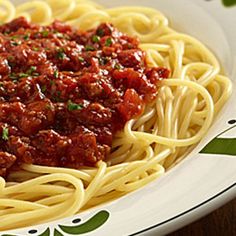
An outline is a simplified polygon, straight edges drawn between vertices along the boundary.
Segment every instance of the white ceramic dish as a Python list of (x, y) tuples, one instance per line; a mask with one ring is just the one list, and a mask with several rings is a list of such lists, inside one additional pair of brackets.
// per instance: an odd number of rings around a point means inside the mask
[[(234, 87), (232, 96), (218, 117), (215, 123), (208, 134), (189, 156), (178, 165), (167, 173), (160, 179), (139, 190), (109, 204), (101, 206), (80, 215), (37, 226), (6, 232), (1, 232), (0, 235), (31, 235), (36, 236), (59, 235), (77, 235), (82, 232), (91, 231), (84, 235), (111, 235), (115, 236), (128, 235), (161, 235), (166, 234), (192, 222), (219, 207), (236, 196), (236, 152), (233, 151), (228, 155), (218, 153), (214, 154), (208, 154), (200, 153), (203, 147), (216, 137), (220, 133), (230, 128), (231, 129), (219, 137), (223, 138), (227, 137), (236, 138), (236, 131), (233, 122), (228, 122), (236, 119), (236, 109), (235, 105), (236, 91)], [(105, 6), (140, 5), (147, 6), (156, 8), (164, 12), (169, 18), (173, 27), (188, 34), (195, 36), (207, 45), (215, 52), (222, 63), (227, 73), (234, 83), (236, 78), (236, 30), (235, 26), (236, 22), (236, 0), (227, 0), (223, 1), (217, 0), (208, 1), (200, 0), (113, 0), (113, 1), (101, 0), (97, 1)], [(228, 7), (223, 6), (223, 2), (235, 4), (234, 6)], [(85, 224), (82, 223), (91, 219)], [(236, 139), (233, 145), (236, 145)]]

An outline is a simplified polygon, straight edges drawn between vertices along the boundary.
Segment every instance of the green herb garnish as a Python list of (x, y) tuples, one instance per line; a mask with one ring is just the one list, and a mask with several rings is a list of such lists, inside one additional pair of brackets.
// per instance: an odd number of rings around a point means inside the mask
[(61, 100), (61, 91), (57, 91), (53, 94), (53, 98), (56, 102), (60, 102)]
[(90, 45), (86, 45), (85, 48), (86, 51), (94, 51), (96, 49), (94, 47)]
[(110, 38), (108, 38), (105, 43), (105, 46), (109, 46), (108, 47), (112, 45), (112, 39)]
[(121, 68), (120, 64), (116, 63), (114, 67), (114, 68), (120, 70), (118, 69), (122, 69)]
[(74, 103), (70, 100), (69, 99), (67, 107), (69, 111), (79, 110), (83, 109), (83, 105), (82, 104), (78, 104)]
[(23, 73), (19, 73), (18, 77), (19, 75), (19, 79), (20, 78), (28, 77), (29, 75), (30, 74)]
[(41, 88), (41, 90), (43, 93), (46, 92), (47, 88), (46, 85), (43, 85)]
[(7, 127), (3, 127), (2, 132), (2, 139), (6, 141), (9, 139), (9, 131)]
[(26, 73), (31, 75), (32, 73), (36, 71), (37, 67), (36, 69), (36, 66), (31, 66), (27, 71)]
[(100, 37), (96, 35), (93, 35), (92, 40), (92, 42), (97, 43), (99, 43), (100, 39)]
[(39, 51), (39, 48), (35, 47), (31, 48), (35, 51)]
[(9, 42), (11, 43), (11, 46), (18, 46), (20, 44), (17, 42), (13, 41)]
[(85, 61), (84, 58), (79, 56), (78, 58), (80, 62), (84, 62)]
[(19, 37), (19, 35), (14, 35), (9, 38), (14, 39), (20, 38)]
[(53, 110), (53, 107), (51, 105), (47, 104), (46, 107), (47, 110)]
[(24, 35), (23, 39), (26, 40), (28, 40), (30, 35), (29, 34), (25, 34), (27, 35)]
[(54, 85), (55, 83), (55, 81), (51, 80), (50, 81), (50, 86)]
[(8, 56), (7, 59), (8, 60), (12, 61), (13, 59), (14, 61), (14, 57), (12, 56)]
[(55, 72), (54, 70), (54, 77), (57, 78), (59, 77), (59, 73), (57, 69)]
[(10, 79), (14, 80), (18, 80), (18, 76), (14, 73), (11, 73), (9, 76)]
[(21, 73), (19, 74), (19, 78), (31, 76), (39, 76), (39, 73), (35, 72), (37, 68), (36, 66), (32, 66), (25, 72), (27, 73)]
[(66, 55), (64, 52), (64, 49), (62, 48), (58, 50), (57, 54), (57, 58), (62, 60), (65, 59)]
[(5, 35), (9, 35), (11, 33), (10, 30), (6, 30), (6, 32), (5, 30), (3, 34)]
[(97, 35), (101, 37), (104, 36), (104, 30), (102, 29), (98, 29), (97, 31)]
[(41, 33), (43, 37), (48, 37), (49, 32), (45, 30), (46, 31), (42, 31)]

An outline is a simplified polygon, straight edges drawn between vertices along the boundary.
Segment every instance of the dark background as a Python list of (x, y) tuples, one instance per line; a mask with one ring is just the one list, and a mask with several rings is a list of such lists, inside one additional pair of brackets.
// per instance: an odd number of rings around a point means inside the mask
[(217, 210), (201, 219), (175, 232), (168, 235), (169, 236), (189, 236), (187, 235), (194, 236), (236, 236), (236, 199), (233, 200)]

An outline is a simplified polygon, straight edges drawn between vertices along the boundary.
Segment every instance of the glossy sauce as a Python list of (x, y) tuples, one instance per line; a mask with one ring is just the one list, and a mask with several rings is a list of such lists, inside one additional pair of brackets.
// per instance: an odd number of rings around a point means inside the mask
[(0, 26), (0, 132), (1, 136), (0, 147), (0, 175), (4, 176), (10, 170), (22, 163), (77, 168), (84, 165), (93, 167), (99, 160), (103, 160), (109, 154), (114, 134), (124, 127), (125, 122), (141, 114), (145, 104), (154, 100), (157, 94), (158, 81), (169, 76), (169, 71), (164, 68), (148, 68), (145, 59), (145, 53), (138, 47), (139, 41), (120, 32), (111, 25), (107, 23), (102, 24), (96, 29), (85, 32), (74, 29), (63, 23), (56, 21), (51, 25), (45, 27), (31, 24), (21, 17), (11, 22)]

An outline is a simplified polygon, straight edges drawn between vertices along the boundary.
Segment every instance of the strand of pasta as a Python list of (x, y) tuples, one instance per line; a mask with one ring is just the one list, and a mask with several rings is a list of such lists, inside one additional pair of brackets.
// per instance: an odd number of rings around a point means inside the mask
[[(177, 139), (172, 139), (164, 137), (156, 136), (151, 135), (146, 133), (140, 133), (135, 131), (133, 132), (130, 130), (132, 129), (130, 125), (131, 124), (130, 120), (127, 124), (125, 129), (127, 137), (128, 136), (138, 138), (146, 143), (147, 141), (151, 143), (155, 141), (156, 142), (160, 143), (167, 146), (186, 146), (191, 145), (198, 142), (202, 138), (209, 128), (212, 122), (214, 114), (214, 105), (212, 99), (210, 95), (205, 88), (201, 86), (196, 83), (188, 81), (184, 81), (177, 79), (170, 79), (162, 82), (164, 83), (162, 84), (172, 86), (177, 86), (184, 85), (189, 87), (195, 91), (200, 93), (204, 98), (206, 102), (208, 113), (206, 117), (205, 122), (202, 127), (200, 131), (195, 136), (185, 140)], [(131, 131), (134, 134), (130, 135)]]

